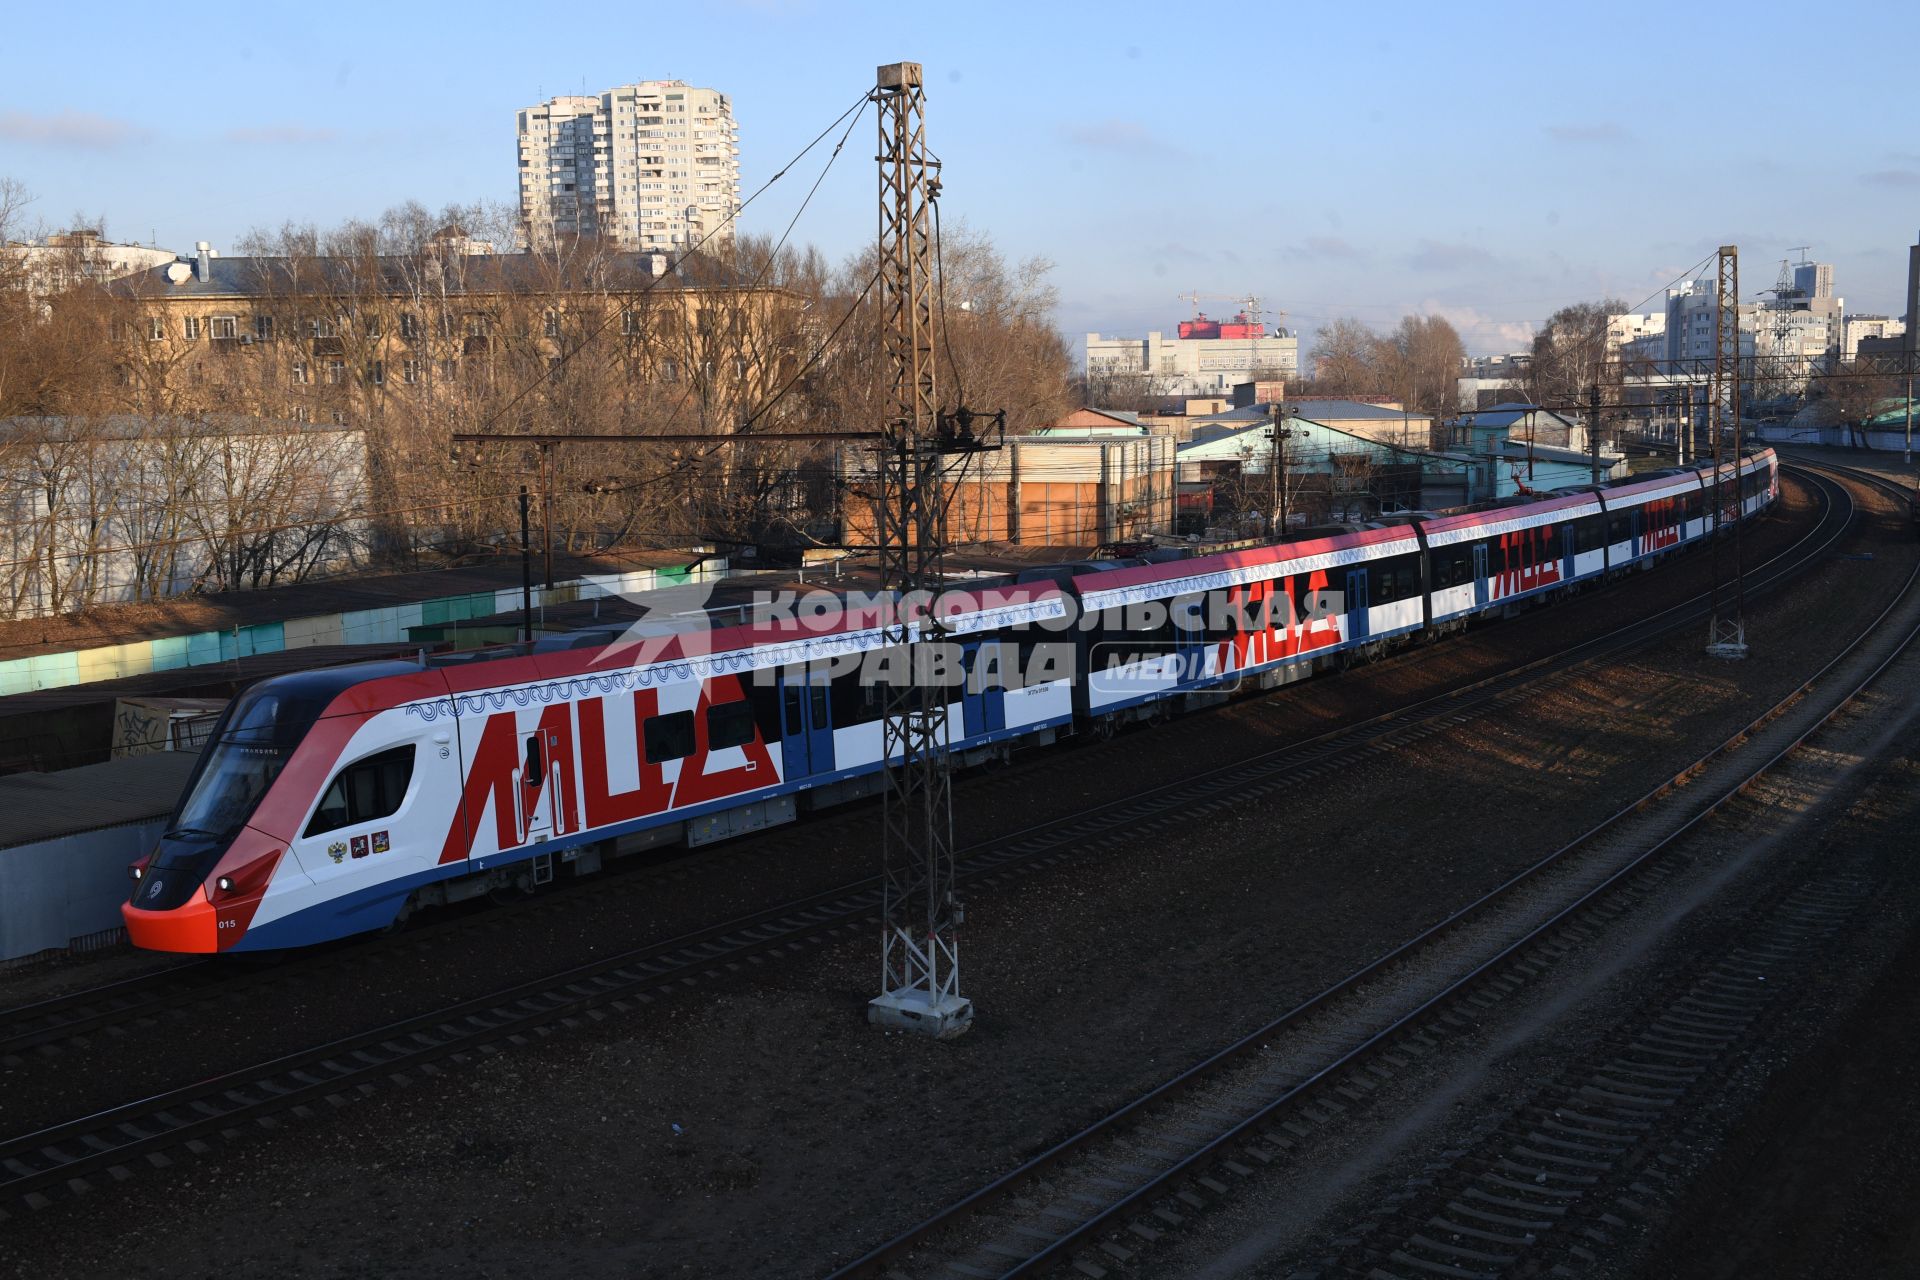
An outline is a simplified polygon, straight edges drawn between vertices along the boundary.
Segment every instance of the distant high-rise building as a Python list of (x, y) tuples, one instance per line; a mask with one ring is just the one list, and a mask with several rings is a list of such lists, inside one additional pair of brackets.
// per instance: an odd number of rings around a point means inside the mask
[(1804, 262), (1793, 266), (1792, 277), (1795, 290), (1803, 299), (1824, 299), (1833, 297), (1834, 277), (1833, 264)]
[(634, 82), (595, 96), (561, 96), (517, 112), (520, 208), (523, 234), (535, 247), (571, 236), (598, 236), (629, 250), (665, 250), (717, 244), (732, 237), (739, 198), (738, 132), (726, 94), (676, 81)]
[(1841, 327), (1840, 358), (1851, 361), (1861, 353), (1863, 343), (1868, 344), (1869, 350), (1881, 343), (1892, 340), (1897, 347), (1907, 328), (1901, 318), (1882, 315), (1855, 314), (1844, 317)]
[(1910, 248), (1905, 325), (1905, 350), (1909, 355), (1920, 354), (1920, 239)]

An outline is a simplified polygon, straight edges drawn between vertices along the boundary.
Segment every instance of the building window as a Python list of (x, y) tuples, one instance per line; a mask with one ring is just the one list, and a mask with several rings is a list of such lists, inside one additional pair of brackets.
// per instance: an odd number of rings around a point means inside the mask
[(312, 413), (310, 407), (304, 406), (296, 406), (291, 411), (291, 417), (297, 423), (310, 424), (312, 420)]
[(372, 385), (384, 385), (384, 362), (379, 360), (369, 360), (366, 365), (366, 381)]
[(219, 340), (223, 339), (230, 340), (238, 337), (238, 324), (237, 317), (230, 315), (213, 317), (210, 322), (210, 336), (214, 339)]
[(154, 316), (147, 319), (147, 336), (150, 341), (161, 341), (166, 337), (164, 321), (162, 317)]
[(549, 338), (556, 338), (560, 336), (560, 319), (557, 311), (547, 310), (544, 316), (544, 335)]
[(256, 340), (264, 342), (274, 340), (274, 317), (269, 314), (256, 314), (253, 318), (253, 329)]
[(640, 319), (637, 313), (631, 308), (624, 308), (621, 315), (621, 325), (622, 333), (627, 336), (637, 335), (641, 330)]
[(458, 360), (447, 358), (439, 361), (439, 371), (442, 381), (452, 382), (457, 381), (458, 371)]
[(338, 385), (344, 382), (344, 361), (336, 358), (328, 361), (325, 368), (326, 379), (327, 385)]
[(661, 365), (661, 376), (663, 381), (669, 383), (677, 383), (679, 376), (678, 363), (672, 359), (664, 359)]
[(331, 419), (334, 424), (339, 425), (345, 425), (347, 422), (347, 415), (344, 410), (336, 409), (331, 412)]
[(201, 318), (194, 316), (188, 316), (183, 319), (183, 337), (189, 341), (197, 340), (201, 333)]
[(399, 326), (400, 336), (405, 339), (417, 339), (420, 335), (420, 324), (418, 316), (409, 312), (402, 312), (399, 318)]
[(470, 337), (487, 337), (489, 332), (489, 317), (483, 313), (469, 313), (466, 318), (466, 334)]
[(422, 362), (417, 359), (409, 358), (402, 361), (403, 382), (408, 385), (413, 385), (419, 382)]
[(308, 322), (309, 335), (316, 339), (335, 337), (335, 322), (330, 318), (314, 318)]
[(308, 362), (301, 360), (297, 360), (292, 363), (291, 370), (292, 380), (295, 385), (307, 385), (310, 380), (310, 372)]
[(366, 337), (373, 338), (380, 338), (382, 331), (381, 318), (376, 314), (370, 313), (363, 318), (363, 330)]

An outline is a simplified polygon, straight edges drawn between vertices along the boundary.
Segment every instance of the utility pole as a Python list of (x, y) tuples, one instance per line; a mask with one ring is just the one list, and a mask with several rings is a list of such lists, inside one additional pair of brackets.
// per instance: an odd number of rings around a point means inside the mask
[(1278, 537), (1278, 532), (1284, 529), (1284, 523), (1279, 522), (1279, 505), (1281, 492), (1280, 469), (1281, 443), (1279, 421), (1279, 404), (1270, 402), (1268, 439), (1270, 443), (1270, 454), (1268, 467), (1270, 488), (1268, 511), (1268, 538)]
[[(1715, 321), (1715, 352), (1712, 385), (1713, 509), (1713, 585), (1708, 654), (1727, 659), (1742, 659), (1749, 653), (1744, 631), (1744, 592), (1741, 534), (1743, 507), (1740, 478), (1739, 426), (1740, 420), (1740, 360), (1738, 310), (1738, 246), (1723, 246), (1719, 248)], [(1732, 554), (1734, 561), (1732, 581), (1726, 583), (1722, 571), (1723, 539), (1721, 525), (1728, 512), (1728, 501), (1733, 504)], [(1734, 432), (1730, 477), (1727, 468), (1727, 431)]]
[(544, 587), (550, 593), (554, 587), (553, 541), (552, 524), (552, 499), (553, 485), (550, 447), (542, 443), (538, 449), (542, 489), (542, 506), (544, 565)]
[(523, 638), (530, 646), (533, 640), (533, 616), (531, 600), (530, 509), (530, 497), (528, 487), (522, 484), (519, 491), (519, 506), (521, 541), (522, 591), (523, 601)]
[(875, 508), (883, 593), (893, 610), (882, 626), (888, 649), (906, 658), (905, 669), (884, 685), (882, 993), (868, 1004), (871, 1024), (949, 1040), (971, 1027), (973, 1003), (961, 993), (956, 927), (963, 916), (956, 900), (948, 748), (949, 689), (938, 677), (961, 667), (952, 660), (932, 605), (941, 586), (946, 531), (945, 468), (948, 457), (987, 448), (973, 433), (974, 416), (963, 406), (949, 417), (937, 409), (935, 343), (936, 302), (932, 237), (933, 203), (939, 194), (938, 163), (928, 155), (925, 133), (925, 92), (922, 64), (905, 62), (879, 66), (873, 97), (878, 109), (879, 227), (879, 297), (886, 354), (893, 376), (893, 407), (878, 448), (879, 492)]
[(1597, 381), (1589, 388), (1589, 422), (1588, 426), (1591, 463), (1591, 483), (1597, 487), (1601, 482), (1600, 445), (1601, 392)]
[(1271, 444), (1269, 466), (1271, 493), (1269, 509), (1269, 537), (1285, 537), (1288, 527), (1288, 468), (1287, 442), (1294, 434), (1291, 428), (1280, 425), (1282, 421), (1291, 419), (1292, 411), (1282, 412), (1282, 408), (1277, 402), (1270, 405), (1270, 420), (1269, 437)]

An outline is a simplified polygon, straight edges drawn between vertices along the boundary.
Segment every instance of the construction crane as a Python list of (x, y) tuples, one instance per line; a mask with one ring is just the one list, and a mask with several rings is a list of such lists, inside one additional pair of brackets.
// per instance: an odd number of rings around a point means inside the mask
[(1259, 323), (1261, 313), (1260, 298), (1251, 294), (1240, 296), (1206, 294), (1198, 291), (1191, 291), (1177, 296), (1181, 300), (1188, 301), (1193, 308), (1196, 319), (1202, 314), (1200, 304), (1202, 300), (1234, 302), (1240, 304), (1248, 323)]

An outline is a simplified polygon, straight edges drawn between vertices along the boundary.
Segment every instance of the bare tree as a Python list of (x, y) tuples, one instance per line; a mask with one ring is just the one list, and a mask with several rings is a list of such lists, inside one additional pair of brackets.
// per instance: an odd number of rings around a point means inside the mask
[(1395, 399), (1411, 410), (1441, 417), (1452, 407), (1465, 348), (1456, 330), (1443, 316), (1405, 316), (1396, 330), (1378, 345), (1376, 361)]
[(1310, 385), (1316, 394), (1334, 396), (1380, 393), (1383, 389), (1379, 364), (1383, 338), (1370, 327), (1356, 318), (1337, 318), (1316, 332), (1313, 346)]
[(1897, 400), (1902, 394), (1901, 382), (1894, 377), (1860, 375), (1850, 374), (1820, 379), (1815, 384), (1819, 390), (1817, 413), (1822, 425), (1847, 427), (1850, 445), (1866, 446), (1866, 424), (1891, 400)]
[(1626, 304), (1619, 298), (1571, 304), (1556, 311), (1534, 335), (1529, 363), (1523, 385), (1531, 403), (1562, 407), (1585, 403), (1586, 389), (1597, 381), (1599, 368), (1606, 355), (1609, 316), (1625, 312)]

